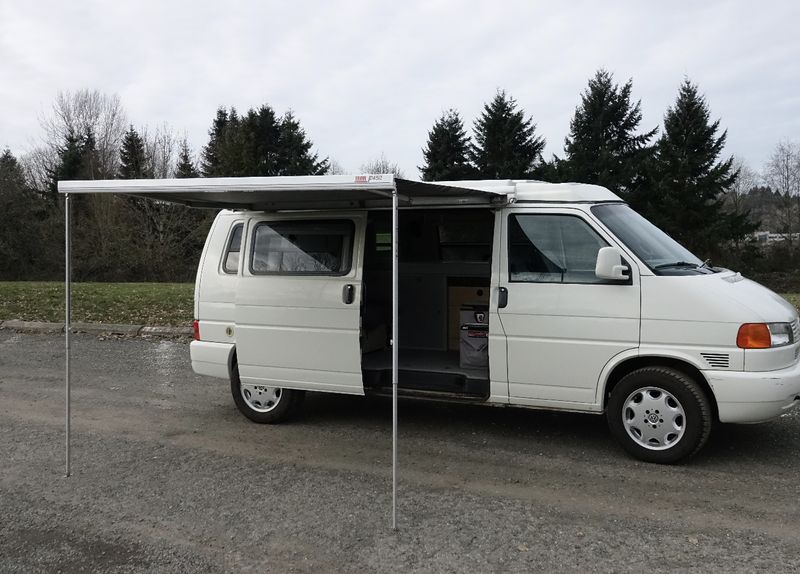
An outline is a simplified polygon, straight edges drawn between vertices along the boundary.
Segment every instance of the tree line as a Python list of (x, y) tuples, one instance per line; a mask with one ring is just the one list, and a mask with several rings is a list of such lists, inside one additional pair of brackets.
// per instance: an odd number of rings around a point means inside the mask
[[(680, 85), (674, 102), (664, 113), (663, 127), (642, 127), (641, 101), (634, 99), (632, 79), (619, 85), (607, 70), (600, 70), (590, 79), (571, 120), (562, 155), (544, 159), (545, 138), (537, 133), (537, 124), (508, 93), (499, 89), (474, 121), (469, 135), (459, 111), (448, 109), (433, 123), (423, 148), (420, 174), (425, 181), (476, 179), (533, 179), (546, 181), (594, 183), (610, 189), (701, 257), (762, 272), (771, 264), (751, 235), (763, 220), (788, 238), (777, 261), (795, 257), (792, 245), (800, 243), (794, 235), (800, 227), (800, 154), (794, 144), (779, 144), (762, 177), (723, 152), (727, 136), (697, 86), (687, 79)], [(189, 142), (164, 124), (153, 131), (127, 123), (119, 98), (88, 90), (58, 95), (51, 114), (42, 121), (44, 137), (41, 145), (18, 160), (8, 149), (0, 155), (0, 202), (7, 222), (0, 231), (0, 279), (59, 279), (63, 271), (63, 208), (57, 194), (57, 181), (79, 179), (308, 175), (343, 172), (335, 161), (318, 155), (300, 122), (291, 111), (280, 114), (267, 104), (239, 113), (234, 107), (220, 107), (211, 122), (208, 140), (195, 159)], [(213, 212), (133, 198), (93, 195), (76, 197), (74, 213), (75, 277), (80, 280), (129, 281), (191, 280)], [(361, 166), (362, 172), (402, 172), (383, 155)]]
[(499, 91), (474, 122), (473, 137), (467, 135), (462, 118), (456, 110), (447, 110), (430, 130), (421, 168), (423, 180), (441, 180), (470, 178), (505, 179), (534, 179), (552, 182), (578, 182), (602, 185), (629, 202), (631, 206), (697, 253), (712, 255), (728, 242), (740, 242), (757, 227), (745, 206), (724, 201), (727, 193), (740, 174), (732, 158), (722, 158), (727, 134), (711, 116), (706, 100), (688, 79), (681, 85), (674, 103), (665, 113), (663, 130), (659, 135), (659, 127), (641, 130), (641, 103), (632, 99), (632, 80), (619, 86), (608, 71), (600, 70), (591, 78), (572, 119), (564, 145), (564, 155), (547, 161), (541, 156), (546, 141), (536, 133), (536, 125), (505, 92)]

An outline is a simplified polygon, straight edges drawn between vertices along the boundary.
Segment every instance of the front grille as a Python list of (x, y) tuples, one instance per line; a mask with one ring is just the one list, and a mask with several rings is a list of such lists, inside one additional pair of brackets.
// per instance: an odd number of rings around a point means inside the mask
[(710, 367), (715, 368), (725, 369), (729, 368), (730, 362), (730, 358), (728, 354), (722, 353), (701, 353), (701, 355)]
[(791, 323), (793, 335), (793, 341), (797, 343), (799, 339), (800, 341), (800, 321), (796, 319), (796, 320)]

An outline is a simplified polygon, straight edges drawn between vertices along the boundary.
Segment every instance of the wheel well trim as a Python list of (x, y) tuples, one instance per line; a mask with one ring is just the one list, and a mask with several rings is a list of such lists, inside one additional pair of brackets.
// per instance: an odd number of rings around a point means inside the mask
[(706, 394), (716, 417), (718, 416), (718, 407), (716, 397), (712, 388), (695, 359), (691, 355), (673, 351), (650, 351), (643, 353), (638, 349), (621, 352), (612, 358), (605, 366), (601, 372), (596, 397), (597, 404), (605, 411), (608, 395), (610, 391), (617, 382), (629, 372), (642, 367), (659, 365), (680, 370), (692, 378), (699, 384)]
[(230, 379), (233, 375), (234, 364), (237, 360), (236, 345), (232, 345), (228, 355), (227, 364), (228, 371)]

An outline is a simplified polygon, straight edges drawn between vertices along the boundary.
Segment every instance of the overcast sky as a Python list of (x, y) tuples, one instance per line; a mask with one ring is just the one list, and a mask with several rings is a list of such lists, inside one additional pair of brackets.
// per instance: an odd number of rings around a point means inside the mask
[(132, 124), (153, 126), (166, 122), (187, 136), (196, 152), (206, 143), (208, 128), (218, 105), (234, 105), (241, 111), (267, 102), (279, 112), (292, 108), (320, 153), (352, 172), (382, 152), (416, 179), (428, 130), (445, 108), (458, 108), (470, 128), (482, 105), (500, 88), (507, 90), (532, 117), (547, 140), (546, 156), (561, 154), (569, 120), (589, 77), (601, 66), (613, 72), (619, 82), (633, 77), (635, 97), (642, 99), (643, 129), (658, 125), (685, 75), (698, 84), (729, 134), (727, 153), (740, 156), (758, 170), (778, 140), (800, 138), (800, 1), (645, 1), (482, 2), (461, 1), (347, 2), (190, 1), (185, 3), (160, 1), (0, 0), (0, 145), (22, 155), (41, 137), (38, 120), (61, 90), (94, 89), (119, 94)]

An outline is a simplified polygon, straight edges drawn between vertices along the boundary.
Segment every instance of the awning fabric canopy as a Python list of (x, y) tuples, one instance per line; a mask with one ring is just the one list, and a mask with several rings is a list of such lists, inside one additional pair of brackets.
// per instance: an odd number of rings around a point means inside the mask
[(127, 180), (61, 181), (57, 187), (62, 194), (123, 194), (183, 204), (194, 207), (263, 210), (269, 211), (315, 209), (391, 208), (392, 204), (392, 192), (396, 189), (400, 206), (432, 206), (493, 205), (506, 203), (513, 194), (514, 186), (501, 184), (483, 185), (479, 182), (469, 182), (474, 188), (457, 183), (447, 184), (420, 182), (396, 178), (390, 174), (368, 174), (360, 175), (211, 178)]
[(70, 200), (74, 194), (119, 194), (177, 203), (193, 207), (261, 210), (265, 211), (384, 208), (392, 210), (392, 401), (393, 405), (392, 460), (392, 527), (396, 529), (398, 406), (398, 295), (399, 273), (398, 212), (401, 207), (425, 206), (432, 207), (483, 206), (504, 205), (515, 198), (515, 183), (511, 181), (485, 181), (428, 183), (399, 179), (390, 174), (365, 174), (361, 175), (177, 179), (64, 181), (58, 183), (59, 192), (65, 195), (65, 391), (66, 477), (71, 475), (71, 351), (71, 219)]

